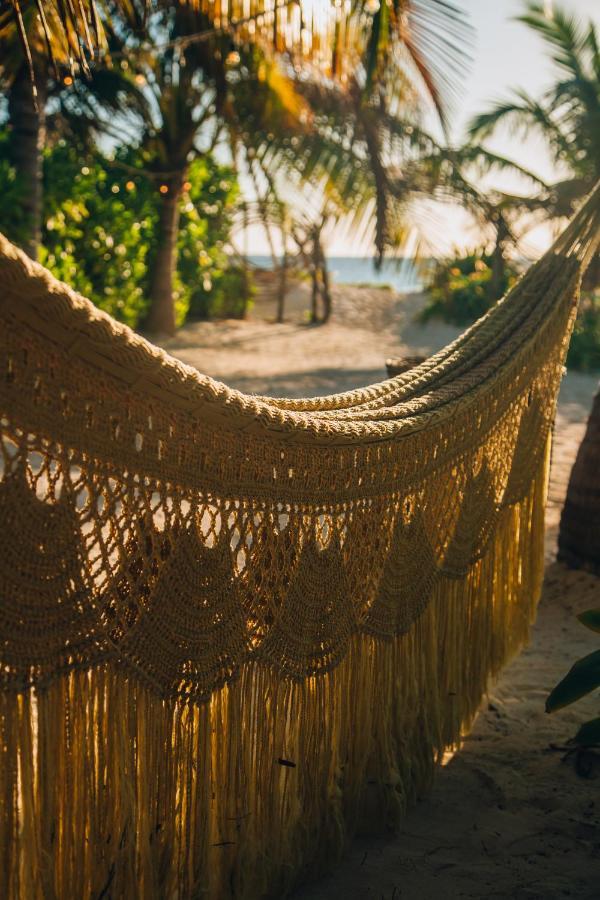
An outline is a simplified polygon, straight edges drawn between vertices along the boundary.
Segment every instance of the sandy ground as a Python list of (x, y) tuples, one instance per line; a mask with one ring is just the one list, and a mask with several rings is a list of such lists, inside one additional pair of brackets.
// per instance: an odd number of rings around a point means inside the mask
[[(317, 883), (297, 891), (296, 900), (377, 900), (455, 898), (505, 898), (509, 900), (546, 900), (565, 897), (600, 898), (600, 769), (592, 762), (588, 778), (577, 773), (573, 760), (558, 750), (584, 720), (600, 713), (597, 695), (550, 717), (542, 711), (548, 691), (579, 656), (598, 648), (598, 638), (575, 621), (574, 613), (600, 604), (600, 578), (568, 571), (554, 561), (557, 527), (568, 478), (597, 383), (597, 377), (568, 372), (561, 388), (547, 515), (547, 567), (545, 588), (530, 646), (508, 666), (483, 703), (474, 728), (459, 751), (441, 768), (431, 794), (408, 814), (398, 835), (354, 840), (343, 862)], [(306, 324), (307, 295), (301, 286), (288, 300), (288, 322), (272, 325), (273, 305), (258, 301), (247, 322), (196, 323), (188, 326), (164, 345), (174, 355), (242, 391), (283, 396), (320, 395), (359, 386), (385, 378), (384, 359), (390, 355), (431, 354), (457, 335), (458, 330), (438, 323), (420, 327), (413, 319), (423, 300), (418, 294), (403, 297), (385, 289), (345, 287), (335, 288), (333, 321), (319, 329)]]

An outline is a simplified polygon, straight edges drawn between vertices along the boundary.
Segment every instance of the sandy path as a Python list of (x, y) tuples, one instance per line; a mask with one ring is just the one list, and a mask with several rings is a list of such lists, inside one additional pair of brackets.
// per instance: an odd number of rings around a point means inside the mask
[[(600, 772), (585, 780), (548, 745), (565, 742), (581, 721), (599, 713), (597, 697), (550, 717), (543, 714), (544, 697), (577, 657), (598, 647), (598, 638), (578, 624), (573, 613), (600, 603), (600, 578), (566, 571), (553, 561), (557, 526), (569, 474), (598, 379), (569, 372), (563, 381), (557, 419), (547, 518), (548, 527), (546, 584), (531, 645), (506, 668), (482, 707), (474, 728), (461, 749), (439, 773), (432, 794), (406, 817), (399, 835), (354, 840), (344, 862), (317, 883), (298, 892), (295, 900), (376, 900), (455, 898), (504, 898), (508, 900), (550, 900), (563, 897), (600, 898)], [(298, 288), (289, 302), (289, 321), (280, 326), (264, 322), (273, 312), (259, 302), (248, 322), (199, 323), (190, 325), (164, 346), (178, 357), (237, 388), (250, 392), (289, 396), (316, 395), (352, 388), (385, 378), (384, 358), (393, 354), (433, 353), (454, 337), (459, 330), (438, 324), (421, 327), (413, 319), (422, 301), (418, 295), (401, 298), (386, 290), (343, 287), (336, 290), (334, 320), (323, 329), (304, 325), (306, 291)]]

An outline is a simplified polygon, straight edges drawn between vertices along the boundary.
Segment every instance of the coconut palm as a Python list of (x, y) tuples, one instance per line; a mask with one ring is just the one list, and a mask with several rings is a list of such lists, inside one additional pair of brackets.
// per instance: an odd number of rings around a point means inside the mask
[[(82, 120), (107, 122), (98, 109), (125, 110), (130, 119), (137, 119), (141, 146), (152, 159), (161, 205), (160, 234), (150, 293), (151, 307), (147, 328), (152, 331), (172, 332), (175, 323), (171, 289), (180, 200), (187, 165), (195, 153), (206, 152), (206, 132), (226, 135), (235, 158), (242, 154), (251, 173), (257, 166), (267, 178), (276, 170), (319, 185), (337, 200), (343, 212), (350, 197), (356, 214), (375, 211), (375, 239), (380, 255), (389, 245), (397, 245), (399, 230), (389, 226), (413, 178), (414, 161), (407, 158), (406, 146), (416, 147), (419, 131), (409, 124), (421, 98), (404, 65), (400, 70), (392, 57), (391, 33), (399, 39), (400, 8), (423, 12), (451, 9), (432, 0), (418, 4), (396, 3), (390, 11), (386, 4), (366, 17), (360, 3), (355, 9), (361, 17), (353, 35), (356, 45), (348, 46), (348, 55), (355, 57), (356, 67), (352, 77), (322, 79), (313, 67), (308, 79), (292, 54), (273, 56), (259, 43), (234, 42), (230, 32), (210, 31), (211, 18), (188, 7), (166, 8), (155, 15), (147, 29), (159, 47), (147, 50), (143, 34), (135, 45), (130, 42), (127, 21), (113, 28), (111, 51), (114, 67), (94, 70), (90, 87), (79, 81), (73, 93), (75, 110)], [(415, 68), (443, 118), (445, 81), (436, 67), (429, 71), (419, 41), (423, 26), (416, 22), (414, 35), (406, 24), (402, 39)], [(407, 167), (401, 179), (394, 170), (401, 158)], [(341, 73), (341, 67), (332, 60), (329, 71)], [(334, 39), (333, 50), (339, 53), (339, 37)]]
[[(392, 100), (400, 84), (403, 90), (408, 80), (421, 82), (444, 121), (452, 88), (454, 71), (460, 63), (460, 51), (455, 50), (464, 37), (464, 18), (447, 0), (398, 0), (381, 4), (374, 0), (358, 0), (351, 4), (323, 3), (307, 23), (301, 2), (267, 3), (263, 0), (221, 0), (205, 4), (190, 0), (188, 7), (196, 16), (185, 33), (171, 36), (166, 51), (188, 64), (187, 57), (195, 55), (208, 62), (208, 48), (229, 44), (233, 54), (250, 46), (284, 55), (290, 72), (308, 64), (311, 73), (343, 87), (358, 68), (363, 69), (363, 89), (383, 84)], [(84, 71), (107, 63), (107, 42), (98, 9), (118, 22), (116, 29), (126, 41), (133, 18), (138, 30), (137, 52), (147, 53), (151, 50), (153, 13), (162, 10), (180, 22), (185, 12), (180, 3), (143, 0), (117, 0), (98, 8), (93, 0), (80, 0), (74, 5), (55, 0), (3, 0), (0, 45), (4, 61), (0, 73), (5, 84), (23, 84), (16, 108), (10, 107), (19, 121), (29, 118), (25, 131), (34, 135), (27, 154), (18, 157), (29, 162), (23, 180), (31, 197), (32, 224), (28, 247), (33, 253), (39, 234), (41, 152), (48, 63), (67, 63)], [(100, 61), (90, 61), (89, 56), (99, 51)], [(76, 74), (73, 70), (66, 78), (71, 82)], [(26, 111), (18, 114), (18, 104)]]
[[(421, 160), (422, 165), (432, 167), (433, 192), (437, 199), (448, 202), (460, 202), (461, 206), (469, 212), (482, 229), (493, 233), (491, 250), (492, 266), (492, 275), (488, 284), (488, 300), (493, 303), (502, 295), (509, 253), (519, 245), (528, 229), (536, 225), (546, 217), (552, 191), (544, 181), (513, 161), (472, 142), (457, 148), (437, 148), (432, 156)], [(530, 182), (536, 191), (531, 197), (493, 189), (484, 189), (479, 185), (491, 174), (498, 171), (514, 173)]]
[(35, 84), (40, 74), (35, 64), (39, 49), (40, 38), (44, 41), (46, 52), (55, 65), (65, 62), (63, 50), (65, 46), (69, 47), (69, 64), (76, 63), (83, 68), (87, 68), (88, 56), (105, 46), (105, 35), (98, 8), (94, 0), (78, 0), (78, 4), (64, 3), (60, 0), (37, 0), (30, 2), (19, 0), (5, 0), (2, 4), (2, 14), (7, 24), (12, 23), (20, 43), (22, 60), (27, 64), (31, 81)]
[(553, 185), (548, 209), (551, 216), (569, 216), (600, 178), (600, 62), (599, 35), (592, 21), (585, 26), (563, 8), (558, 7), (550, 14), (542, 3), (529, 3), (524, 14), (517, 18), (542, 38), (557, 68), (557, 80), (538, 101), (523, 90), (517, 90), (509, 100), (499, 103), (489, 111), (474, 118), (469, 129), (472, 139), (481, 141), (491, 134), (501, 122), (509, 123), (515, 133), (538, 132), (547, 142), (558, 168), (565, 171), (565, 177)]
[[(398, 49), (405, 51), (424, 82), (440, 114), (445, 115), (444, 94), (453, 89), (452, 68), (461, 66), (463, 61), (460, 49), (465, 37), (465, 21), (460, 9), (448, 0), (357, 0), (343, 4), (336, 0), (326, 0), (318, 6), (304, 4), (299, 0), (187, 0), (187, 6), (202, 13), (205, 27), (192, 40), (202, 40), (209, 34), (227, 35), (237, 43), (256, 43), (287, 54), (296, 62), (308, 62), (322, 74), (341, 82), (354, 70), (358, 61), (366, 62), (370, 78), (386, 69), (394, 73), (405, 68), (405, 61), (398, 58)], [(134, 12), (147, 21), (158, 8), (174, 10), (180, 3), (170, 0), (111, 0), (106, 5), (93, 0), (77, 0), (76, 4), (55, 0), (3, 0), (2, 4), (12, 19), (18, 32), (24, 59), (30, 60), (32, 43), (39, 33), (43, 35), (51, 55), (55, 42), (71, 44), (71, 61), (87, 71), (90, 56), (106, 51), (106, 37), (102, 21), (108, 12), (126, 19)], [(26, 26), (26, 19), (34, 14), (37, 24), (34, 36)]]
[[(42, 184), (42, 155), (46, 134), (46, 105), (50, 89), (65, 77), (68, 83), (73, 80), (68, 67), (79, 45), (73, 23), (81, 23), (77, 17), (63, 28), (55, 8), (47, 9), (43, 22), (34, 4), (22, 5), (17, 16), (13, 3), (0, 3), (0, 85), (7, 94), (10, 131), (9, 153), (21, 187), (24, 225), (23, 244), (29, 255), (36, 256), (41, 232)], [(23, 42), (26, 38), (27, 53), (23, 53)]]
[[(140, 173), (153, 181), (160, 209), (157, 239), (157, 251), (150, 277), (150, 309), (145, 328), (152, 333), (173, 333), (175, 326), (173, 287), (180, 204), (190, 163), (197, 156), (210, 152), (218, 140), (228, 137), (234, 146), (238, 135), (238, 118), (242, 113), (252, 128), (265, 135), (270, 127), (286, 135), (305, 128), (304, 107), (274, 63), (255, 46), (232, 49), (230, 37), (212, 34), (209, 40), (186, 42), (184, 37), (206, 32), (208, 23), (203, 15), (186, 6), (160, 12), (150, 25), (163, 46), (160, 51), (145, 51), (142, 41), (132, 47), (129, 34), (125, 41), (117, 39), (120, 28), (115, 28), (112, 43), (112, 56), (119, 65), (95, 70), (88, 82), (79, 82), (64, 100), (63, 114), (80, 137), (88, 130), (105, 133), (125, 130), (131, 139), (139, 142)], [(118, 118), (107, 121), (109, 114)]]

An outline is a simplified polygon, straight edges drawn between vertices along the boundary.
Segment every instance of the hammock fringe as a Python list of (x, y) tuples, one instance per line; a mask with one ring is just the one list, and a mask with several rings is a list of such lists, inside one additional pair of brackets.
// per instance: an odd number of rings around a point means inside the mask
[(46, 689), (0, 693), (0, 793), (2, 797), (0, 894), (6, 897), (276, 897), (283, 896), (299, 878), (314, 877), (339, 857), (350, 834), (396, 828), (407, 807), (425, 794), (446, 748), (458, 746), (471, 723), (489, 680), (528, 639), (543, 576), (543, 518), (549, 456), (545, 454), (527, 497), (503, 512), (493, 544), (462, 578), (441, 578), (426, 611), (406, 633), (388, 641), (355, 636), (343, 661), (328, 674), (289, 683), (259, 664), (249, 666), (238, 680), (216, 691), (207, 705), (162, 699), (124, 670), (106, 665), (63, 675)]

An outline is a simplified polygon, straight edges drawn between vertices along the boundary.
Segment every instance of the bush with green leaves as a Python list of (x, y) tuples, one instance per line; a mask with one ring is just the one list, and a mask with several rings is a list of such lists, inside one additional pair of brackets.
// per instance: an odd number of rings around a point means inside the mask
[(582, 371), (600, 371), (600, 289), (582, 293), (578, 313), (570, 343), (567, 358), (567, 367)]
[(0, 195), (2, 199), (0, 206), (0, 231), (17, 244), (25, 243), (28, 233), (28, 224), (22, 201), (22, 189), (17, 173), (9, 160), (8, 149), (8, 135), (6, 130), (0, 130)]
[[(576, 662), (567, 674), (556, 686), (552, 691), (546, 701), (546, 712), (555, 712), (575, 702), (600, 687), (600, 650), (596, 650)], [(579, 747), (587, 747), (600, 746), (600, 716), (581, 725), (573, 740)], [(600, 632), (600, 609), (589, 609), (578, 616), (579, 621), (593, 631)]]
[[(476, 251), (463, 255), (456, 255), (451, 258), (437, 262), (425, 271), (427, 301), (418, 319), (424, 323), (433, 318), (439, 318), (446, 322), (459, 325), (469, 325), (486, 312), (493, 304), (494, 300), (489, 288), (492, 273), (490, 256), (482, 251)], [(567, 367), (581, 371), (600, 371), (600, 290), (582, 292), (579, 309), (567, 356)], [(519, 274), (518, 268), (510, 262), (506, 268), (500, 294), (506, 293), (516, 281)]]
[(518, 273), (515, 265), (511, 263), (506, 264), (504, 276), (497, 292), (497, 296), (493, 296), (490, 289), (492, 277), (492, 257), (482, 250), (476, 250), (465, 254), (456, 254), (451, 258), (438, 261), (429, 270), (426, 276), (426, 289), (428, 296), (426, 304), (420, 315), (420, 321), (426, 322), (433, 318), (439, 318), (452, 324), (463, 325), (470, 324), (486, 312), (500, 296), (510, 289), (516, 280)]
[(134, 327), (142, 320), (146, 310), (146, 285), (154, 248), (154, 234), (158, 216), (154, 184), (142, 175), (137, 176), (97, 154), (82, 157), (68, 144), (60, 143), (46, 153), (44, 161), (44, 218), (42, 238), (41, 260), (56, 276), (74, 287), (116, 318)]
[[(120, 149), (112, 159), (97, 151), (84, 154), (67, 142), (59, 142), (44, 152), (44, 215), (41, 261), (55, 274), (116, 318), (134, 327), (143, 324), (148, 304), (148, 283), (155, 250), (161, 184), (147, 174), (152, 163), (136, 148)], [(182, 324), (189, 311), (196, 316), (243, 315), (248, 294), (241, 267), (231, 265), (225, 249), (236, 207), (238, 188), (233, 170), (209, 157), (196, 159), (190, 166), (182, 203), (175, 291), (178, 324)], [(19, 186), (6, 155), (6, 133), (0, 135), (0, 191), (4, 199), (0, 213), (0, 230), (19, 244), (22, 227), (14, 211), (19, 209)]]

